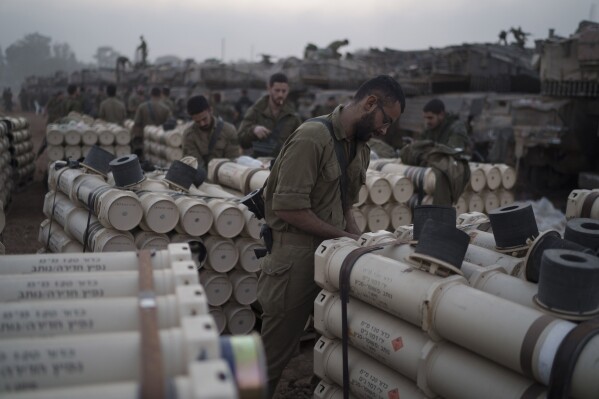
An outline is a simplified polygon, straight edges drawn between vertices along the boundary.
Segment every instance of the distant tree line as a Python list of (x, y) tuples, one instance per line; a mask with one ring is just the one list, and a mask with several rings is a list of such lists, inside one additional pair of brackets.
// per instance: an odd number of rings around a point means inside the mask
[(7, 85), (16, 85), (23, 81), (26, 77), (33, 75), (46, 76), (52, 75), (60, 70), (69, 73), (87, 66), (87, 65), (78, 61), (69, 44), (65, 43), (52, 43), (52, 38), (36, 33), (30, 33), (6, 48), (4, 53), (0, 47), (0, 81)]

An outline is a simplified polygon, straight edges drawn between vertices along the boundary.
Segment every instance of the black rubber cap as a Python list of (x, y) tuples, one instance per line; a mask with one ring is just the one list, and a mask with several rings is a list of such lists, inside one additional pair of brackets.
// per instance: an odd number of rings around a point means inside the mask
[(425, 222), (430, 219), (455, 227), (457, 217), (455, 208), (450, 206), (436, 205), (419, 205), (414, 208), (413, 217), (413, 239), (418, 241)]
[(428, 219), (423, 226), (418, 243), (415, 249), (415, 253), (425, 255), (440, 260), (460, 269), (470, 241), (469, 235), (462, 231), (457, 229), (455, 225), (451, 225), (431, 219)]
[(564, 239), (574, 242), (590, 249), (596, 253), (599, 251), (599, 220), (587, 218), (575, 218), (567, 221), (564, 237)]
[(496, 244), (498, 248), (504, 248), (521, 247), (527, 245), (527, 239), (537, 237), (539, 233), (532, 207), (530, 204), (523, 204), (517, 205), (513, 204), (504, 207), (498, 208), (489, 212), (489, 216)]
[(139, 183), (145, 179), (138, 157), (134, 154), (130, 154), (125, 156), (115, 159), (109, 163), (115, 181), (115, 185), (119, 187), (124, 187)]
[(194, 176), (193, 184), (197, 187), (198, 187), (206, 180), (207, 176), (207, 172), (202, 166), (198, 166), (195, 177)]
[(182, 189), (187, 191), (194, 182), (197, 173), (197, 169), (180, 161), (176, 160), (173, 161), (166, 174), (164, 180)]
[(539, 280), (539, 276), (542, 265), (542, 260), (544, 252), (551, 249), (561, 249), (592, 254), (591, 250), (581, 245), (561, 238), (558, 232), (554, 231), (549, 231), (537, 239), (530, 248), (527, 255), (526, 272), (526, 278), (528, 281), (537, 283)]
[(109, 152), (94, 144), (90, 149), (88, 153), (85, 157), (81, 164), (86, 167), (104, 176), (106, 176), (110, 171), (110, 162), (115, 159), (115, 156)]
[(537, 298), (540, 304), (550, 309), (561, 312), (576, 313), (590, 313), (599, 310), (599, 265), (599, 258), (593, 255), (562, 249), (552, 249), (544, 251)]

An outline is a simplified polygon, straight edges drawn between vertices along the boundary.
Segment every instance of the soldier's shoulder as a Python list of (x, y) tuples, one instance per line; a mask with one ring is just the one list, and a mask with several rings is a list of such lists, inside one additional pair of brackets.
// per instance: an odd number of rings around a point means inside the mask
[(223, 133), (223, 135), (231, 136), (236, 138), (237, 136), (237, 131), (236, 127), (232, 124), (228, 122), (226, 122), (222, 121), (224, 122), (222, 131)]
[(332, 138), (328, 128), (325, 124), (318, 121), (308, 120), (301, 124), (296, 130), (294, 137), (298, 140), (309, 140), (315, 143), (319, 144), (323, 146), (328, 144), (331, 142)]

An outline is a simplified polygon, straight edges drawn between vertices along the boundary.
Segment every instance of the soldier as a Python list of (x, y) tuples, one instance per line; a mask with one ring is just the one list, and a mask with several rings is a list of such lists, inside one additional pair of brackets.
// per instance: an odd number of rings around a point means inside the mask
[[(433, 99), (426, 104), (423, 109), (425, 123), (427, 128), (423, 133), (421, 139), (403, 147), (400, 152), (400, 158), (404, 164), (431, 168), (435, 175), (435, 190), (433, 196), (433, 205), (450, 205), (455, 204), (462, 193), (470, 177), (470, 170), (468, 164), (469, 155), (471, 148), (470, 141), (465, 126), (456, 115), (446, 113), (444, 103), (438, 99)], [(420, 190), (419, 195), (424, 195)]]
[(171, 112), (174, 116), (176, 113), (176, 106), (174, 102), (170, 97), (170, 88), (168, 87), (163, 87), (162, 90), (162, 100), (163, 102)]
[(145, 92), (143, 85), (138, 85), (135, 92), (130, 95), (128, 99), (127, 106), (128, 115), (133, 118), (140, 104), (146, 101)]
[(13, 96), (11, 88), (5, 88), (3, 92), (3, 96), (4, 106), (6, 112), (12, 112), (12, 98)]
[(20, 108), (22, 112), (26, 112), (30, 111), (30, 107), (29, 106), (31, 103), (30, 98), (31, 100), (31, 96), (29, 92), (26, 88), (22, 85), (18, 96), (20, 104)]
[(226, 122), (233, 124), (237, 118), (237, 112), (232, 104), (228, 102), (222, 101), (221, 93), (217, 92), (212, 94), (212, 105), (213, 111), (217, 116), (221, 118)]
[(319, 288), (314, 282), (314, 253), (322, 240), (344, 236), (357, 239), (360, 233), (351, 213), (351, 204), (355, 203), (369, 163), (369, 149), (366, 143), (373, 135), (384, 135), (390, 124), (399, 117), (405, 107), (405, 97), (399, 84), (390, 76), (378, 76), (361, 85), (351, 103), (337, 107), (334, 112), (322, 118), (320, 122), (312, 120), (306, 121), (288, 138), (274, 163), (264, 191), (265, 219), (272, 232), (272, 242), (266, 244), (270, 252), (262, 260), (258, 288), (258, 299), (263, 309), (261, 333), (267, 358), (269, 385), (269, 396), (273, 395), (283, 370), (295, 351), (313, 307)]
[(116, 98), (116, 86), (113, 84), (109, 84), (106, 88), (106, 93), (108, 98), (102, 101), (99, 108), (98, 118), (109, 122), (118, 124), (123, 126), (123, 123), (126, 118), (127, 114), (125, 106), (123, 102)]
[(191, 126), (186, 129), (183, 135), (183, 156), (194, 156), (198, 161), (199, 166), (206, 168), (210, 160), (214, 158), (237, 158), (240, 154), (240, 148), (238, 142), (236, 128), (231, 124), (222, 120), (222, 118), (214, 116), (213, 110), (204, 96), (199, 95), (190, 98), (187, 103), (187, 111), (194, 122)]
[(47, 115), (47, 124), (53, 123), (66, 116), (65, 107), (65, 103), (64, 92), (61, 90), (59, 90), (49, 99), (44, 113)]
[(499, 44), (502, 44), (507, 46), (507, 33), (505, 30), (501, 30), (499, 34)]
[(422, 135), (422, 139), (427, 140), (431, 140), (436, 143), (440, 143), (453, 148), (463, 150), (466, 154), (470, 154), (471, 149), (471, 145), (466, 126), (459, 118), (456, 114), (446, 113), (444, 104), (440, 99), (436, 98), (429, 101), (423, 108), (423, 115), (426, 128)]
[(286, 139), (299, 126), (301, 122), (292, 105), (286, 101), (289, 91), (288, 79), (283, 73), (275, 73), (270, 78), (267, 88), (268, 94), (259, 99), (253, 106), (249, 108), (240, 125), (238, 134), (241, 147), (245, 149), (252, 148), (254, 157), (276, 157)]
[(314, 117), (322, 115), (327, 115), (332, 112), (336, 108), (337, 104), (337, 102), (335, 96), (329, 96), (325, 104), (320, 104), (315, 107), (312, 113), (313, 118)]
[(235, 108), (237, 112), (237, 117), (236, 124), (238, 124), (243, 118), (247, 111), (252, 105), (253, 104), (251, 100), (249, 99), (248, 94), (246, 89), (242, 89), (241, 91), (241, 95), (235, 104)]
[(74, 84), (70, 84), (67, 88), (68, 97), (65, 100), (65, 107), (64, 111), (66, 116), (71, 112), (82, 113), (82, 104), (80, 100), (79, 92), (79, 88)]
[(165, 123), (168, 119), (172, 117), (171, 111), (161, 102), (161, 90), (157, 87), (151, 88), (151, 99), (139, 105), (135, 114), (134, 125), (132, 131), (132, 150), (141, 160), (143, 157), (143, 131), (145, 126), (152, 125), (160, 126)]
[(142, 34), (142, 36), (140, 36), (140, 40), (141, 42), (137, 49), (139, 51), (141, 59), (140, 62), (141, 66), (145, 67), (147, 63), (148, 51), (148, 49), (147, 44)]

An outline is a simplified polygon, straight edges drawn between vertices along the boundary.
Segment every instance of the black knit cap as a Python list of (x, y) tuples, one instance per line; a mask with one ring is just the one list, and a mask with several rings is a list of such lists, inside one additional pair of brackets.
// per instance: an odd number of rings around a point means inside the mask
[(201, 95), (190, 97), (187, 103), (187, 111), (190, 116), (195, 115), (200, 113), (210, 108), (210, 106), (206, 98)]

